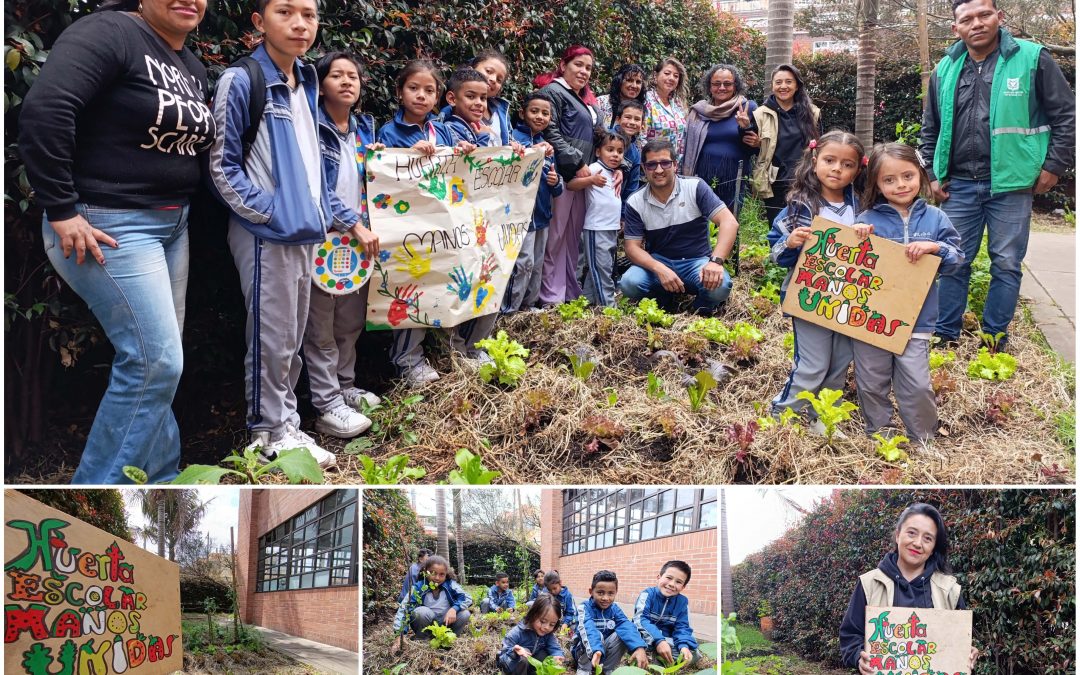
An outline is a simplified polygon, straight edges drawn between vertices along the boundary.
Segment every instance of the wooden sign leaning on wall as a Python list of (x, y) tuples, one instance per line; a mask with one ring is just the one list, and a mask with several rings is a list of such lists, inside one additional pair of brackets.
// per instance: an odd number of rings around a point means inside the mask
[(181, 614), (178, 565), (13, 490), (4, 490), (5, 530), (4, 536), (6, 588), (5, 599), (5, 673), (44, 675), (52, 673), (76, 673), (152, 675), (182, 670)]
[(903, 245), (873, 235), (861, 240), (853, 229), (816, 216), (811, 227), (812, 232), (801, 252), (782, 305), (783, 310), (789, 314), (897, 354), (902, 354), (910, 338), (914, 325), (940, 264), (940, 258), (935, 255), (924, 255), (914, 264), (908, 261)]

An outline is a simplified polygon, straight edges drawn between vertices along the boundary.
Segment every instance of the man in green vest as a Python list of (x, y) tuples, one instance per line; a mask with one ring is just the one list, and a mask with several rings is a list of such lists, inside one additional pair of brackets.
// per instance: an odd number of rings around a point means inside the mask
[(1008, 326), (1015, 312), (1022, 277), (1021, 266), (1027, 248), (1033, 195), (1048, 192), (1073, 163), (1075, 138), (1075, 97), (1065, 77), (1046, 49), (1035, 43), (1015, 38), (1001, 26), (1003, 15), (992, 0), (953, 0), (953, 33), (961, 40), (950, 47), (930, 78), (919, 149), (930, 175), (934, 196), (960, 234), (966, 261), (953, 272), (941, 274), (939, 315), (936, 335), (946, 346), (955, 346), (959, 338), (968, 294), (971, 264), (978, 252), (986, 226), (991, 267), (991, 281), (981, 322), (983, 333), (993, 336), (1004, 334), (1003, 339), (990, 342), (997, 350), (1006, 347)]

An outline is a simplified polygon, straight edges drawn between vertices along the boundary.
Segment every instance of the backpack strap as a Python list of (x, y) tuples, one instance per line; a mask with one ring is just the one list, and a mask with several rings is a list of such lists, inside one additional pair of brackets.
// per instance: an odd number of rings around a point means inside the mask
[(242, 157), (245, 162), (255, 142), (261, 124), (266, 102), (265, 90), (266, 86), (265, 79), (261, 65), (252, 56), (245, 56), (233, 62), (230, 66), (243, 68), (249, 77), (250, 85), (249, 104), (248, 108), (249, 118), (249, 125), (242, 136)]

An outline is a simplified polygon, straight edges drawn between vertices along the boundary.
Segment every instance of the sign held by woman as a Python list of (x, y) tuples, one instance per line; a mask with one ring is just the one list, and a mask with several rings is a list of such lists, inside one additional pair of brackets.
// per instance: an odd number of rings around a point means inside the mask
[(880, 675), (915, 675), (925, 673), (935, 673), (951, 675), (968, 675), (970, 671), (970, 659), (972, 639), (972, 612), (968, 610), (947, 610), (901, 607), (868, 607), (865, 614), (866, 620), (865, 633), (867, 640), (865, 649), (870, 656), (870, 665), (873, 672)]

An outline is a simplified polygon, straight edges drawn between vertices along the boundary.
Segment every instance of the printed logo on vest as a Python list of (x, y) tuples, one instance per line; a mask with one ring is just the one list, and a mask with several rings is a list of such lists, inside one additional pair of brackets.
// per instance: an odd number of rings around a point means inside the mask
[(1017, 77), (1015, 78), (1006, 78), (1006, 88), (1003, 95), (1013, 97), (1026, 95), (1026, 92), (1021, 90), (1021, 78)]

